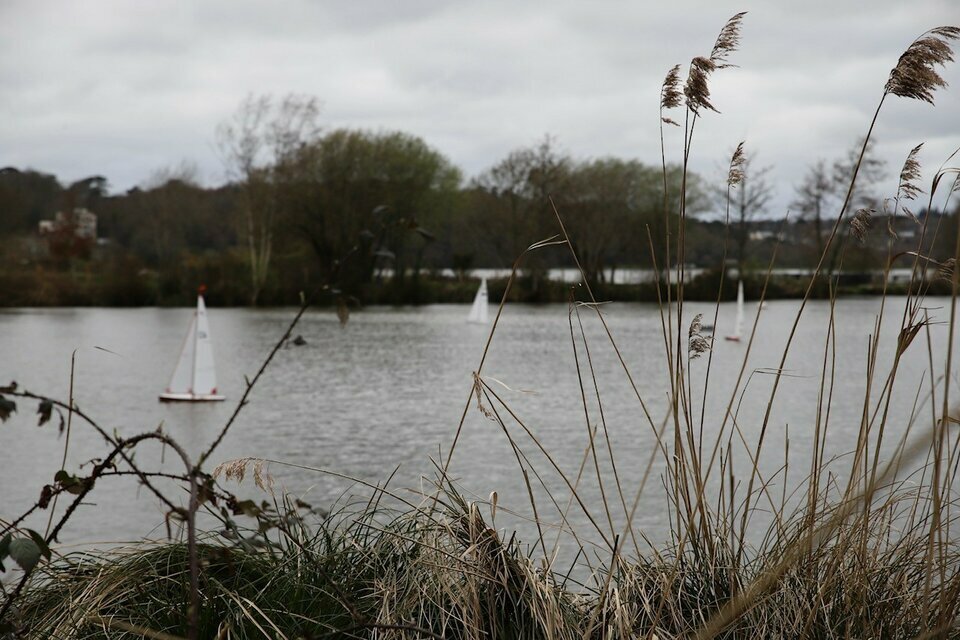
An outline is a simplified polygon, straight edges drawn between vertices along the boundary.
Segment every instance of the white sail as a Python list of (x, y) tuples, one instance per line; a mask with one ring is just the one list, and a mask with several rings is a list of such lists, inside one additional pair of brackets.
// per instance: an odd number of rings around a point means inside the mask
[(468, 318), (468, 322), (479, 323), (488, 323), (488, 297), (487, 282), (485, 277), (483, 277), (479, 288), (475, 296)]
[(198, 295), (197, 305), (181, 350), (178, 362), (166, 391), (160, 395), (160, 399), (166, 401), (212, 401), (223, 400), (225, 396), (217, 395), (217, 388), (212, 346), (206, 308), (202, 295)]
[(739, 338), (742, 336), (744, 320), (744, 292), (742, 280), (738, 282), (737, 303), (736, 316), (733, 336)]
[(181, 348), (180, 356), (166, 391), (170, 393), (186, 394), (191, 392), (192, 387), (197, 321), (196, 312), (193, 317)]
[(205, 304), (202, 295), (198, 299), (196, 315), (196, 346), (194, 352), (193, 381), (192, 388), (194, 394), (203, 395), (216, 395), (216, 379), (213, 353)]

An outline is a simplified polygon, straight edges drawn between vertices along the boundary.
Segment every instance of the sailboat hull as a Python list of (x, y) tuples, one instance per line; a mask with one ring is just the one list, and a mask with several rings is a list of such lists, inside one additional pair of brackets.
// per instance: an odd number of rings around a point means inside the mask
[(162, 402), (212, 402), (223, 401), (226, 399), (224, 395), (208, 394), (200, 395), (188, 393), (161, 393), (158, 398)]

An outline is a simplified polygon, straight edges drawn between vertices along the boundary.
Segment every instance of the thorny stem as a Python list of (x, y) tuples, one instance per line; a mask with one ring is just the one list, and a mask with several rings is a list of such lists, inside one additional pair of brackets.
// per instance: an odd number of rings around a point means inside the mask
[[(77, 349), (74, 349), (71, 355), (70, 368), (70, 375), (68, 397), (69, 406), (66, 422), (66, 430), (65, 439), (61, 464), (61, 469), (65, 469), (68, 455), (71, 432), (73, 413), (72, 408), (74, 404), (74, 392), (75, 364)], [(49, 515), (45, 533), (49, 533), (56, 509), (59, 494), (54, 496)]]
[(253, 378), (247, 381), (246, 387), (233, 412), (218, 435), (198, 460), (197, 465), (198, 470), (209, 458), (222, 441), (247, 403), (249, 395), (279, 350), (286, 342), (301, 318), (312, 302), (309, 298), (302, 304), (294, 318), (290, 323), (281, 338), (274, 346)]
[[(192, 469), (189, 458), (177, 443), (163, 434), (154, 432), (140, 434), (131, 438), (119, 442), (103, 461), (97, 464), (90, 475), (86, 479), (84, 486), (53, 528), (44, 538), (44, 542), (48, 544), (56, 539), (62, 529), (92, 489), (97, 478), (114, 465), (112, 461), (126, 449), (131, 448), (143, 441), (154, 439), (159, 440), (170, 446), (182, 457), (187, 468)], [(32, 570), (26, 570), (15, 588), (7, 597), (0, 611), (0, 620), (4, 619), (10, 608), (21, 592), (32, 574)], [(192, 559), (191, 564), (191, 572), (200, 570), (198, 564)]]

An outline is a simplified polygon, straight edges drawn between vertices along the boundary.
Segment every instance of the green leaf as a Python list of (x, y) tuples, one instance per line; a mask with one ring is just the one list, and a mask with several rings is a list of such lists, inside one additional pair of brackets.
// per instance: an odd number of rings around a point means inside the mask
[(206, 502), (210, 502), (214, 505), (217, 505), (217, 498), (214, 490), (213, 479), (208, 477), (202, 482), (197, 482), (197, 493), (198, 501), (201, 505)]
[(256, 517), (260, 515), (262, 511), (252, 500), (245, 500), (237, 503), (234, 507), (234, 514), (237, 515), (243, 514), (249, 517)]
[(41, 557), (41, 550), (35, 542), (30, 538), (18, 538), (11, 541), (9, 547), (9, 556), (23, 569), (29, 572), (36, 566)]
[(52, 555), (51, 551), (46, 541), (42, 535), (36, 531), (31, 529), (26, 529), (27, 532), (38, 547), (43, 557), (50, 561)]
[(9, 548), (12, 537), (11, 533), (7, 533), (0, 541), (0, 572), (5, 572), (6, 570), (2, 562), (4, 558), (8, 556), (9, 552)]
[(54, 481), (59, 484), (62, 489), (74, 495), (78, 495), (87, 488), (92, 486), (93, 482), (92, 478), (79, 478), (62, 469), (55, 474)]
[(43, 400), (39, 403), (37, 412), (39, 416), (38, 426), (41, 426), (50, 420), (52, 412), (53, 406), (52, 402), (49, 400)]
[(6, 421), (12, 413), (16, 412), (16, 403), (1, 395), (0, 396), (0, 421)]

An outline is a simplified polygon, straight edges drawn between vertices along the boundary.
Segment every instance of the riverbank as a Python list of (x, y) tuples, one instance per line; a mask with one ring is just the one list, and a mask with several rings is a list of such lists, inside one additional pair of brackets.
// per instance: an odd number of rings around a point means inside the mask
[[(119, 271), (108, 274), (92, 271), (37, 270), (0, 271), (0, 307), (137, 307), (144, 306), (179, 307), (193, 305), (196, 287), (159, 282), (155, 274)], [(408, 275), (403, 281), (384, 279), (363, 285), (357, 291), (343, 296), (351, 308), (372, 305), (411, 305), (472, 302), (480, 281), (471, 277), (455, 278), (425, 274), (417, 278)], [(508, 302), (537, 303), (565, 303), (573, 297), (585, 298), (584, 293), (575, 291), (580, 285), (565, 272), (557, 270), (564, 279), (520, 274), (511, 287)], [(647, 277), (644, 282), (593, 282), (590, 287), (598, 300), (621, 302), (656, 302), (667, 297), (666, 284)], [(809, 283), (807, 275), (774, 275), (765, 283), (765, 273), (757, 272), (744, 279), (746, 299), (781, 299), (802, 298)], [(884, 284), (882, 277), (860, 274), (844, 274), (833, 282), (837, 296), (869, 296), (886, 294), (899, 295), (907, 293), (909, 278)], [(249, 307), (249, 299), (244, 284), (218, 274), (208, 274), (210, 278), (192, 278), (190, 282), (206, 282), (206, 299), (212, 307)], [(691, 301), (715, 301), (720, 287), (719, 272), (699, 270), (685, 279), (683, 297)], [(295, 306), (301, 302), (300, 291), (307, 293), (318, 284), (303, 282), (300, 289), (292, 286), (269, 288), (258, 300), (259, 306)], [(502, 299), (509, 278), (499, 271), (489, 270), (498, 276), (489, 279), (489, 300), (495, 304)], [(929, 295), (950, 295), (950, 282), (932, 278), (925, 283)], [(827, 299), (830, 295), (830, 283), (823, 277), (813, 288), (810, 298)], [(722, 299), (728, 301), (736, 299), (736, 279), (728, 274), (724, 280)], [(339, 294), (324, 294), (315, 301), (320, 307), (338, 304)], [(678, 298), (675, 285), (670, 299)]]

